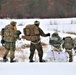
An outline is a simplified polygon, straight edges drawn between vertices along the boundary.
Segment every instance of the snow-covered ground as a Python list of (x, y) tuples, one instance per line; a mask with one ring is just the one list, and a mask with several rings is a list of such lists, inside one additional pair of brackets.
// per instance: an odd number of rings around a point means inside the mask
[[(66, 75), (64, 74), (69, 75), (75, 75), (76, 73), (75, 68), (76, 70), (76, 56), (73, 57), (74, 61), (72, 63), (66, 62), (55, 62), (39, 63), (40, 62), (31, 63), (27, 62), (29, 61), (28, 59), (30, 51), (29, 52), (29, 47), (26, 47), (22, 48), (23, 46), (28, 44), (29, 46), (30, 42), (29, 41), (21, 39), (22, 40), (17, 40), (16, 45), (17, 48), (18, 46), (19, 50), (17, 50), (15, 54), (17, 60), (18, 58), (19, 62), (15, 63), (8, 63), (10, 62), (4, 63), (0, 63), (0, 74), (3, 75), (26, 75), (24, 74), (29, 75)], [(55, 31), (53, 30), (58, 31), (59, 34), (62, 38), (66, 36), (71, 36), (72, 38), (76, 38), (76, 35), (72, 34), (67, 34), (64, 32), (71, 32), (76, 33), (76, 18), (64, 18), (62, 19), (0, 19), (0, 30), (12, 21), (16, 21), (17, 23), (17, 29), (21, 31), (22, 32), (21, 37), (23, 34), (23, 29), (27, 24), (31, 24), (31, 23), (33, 24), (35, 20), (41, 21), (40, 22), (40, 26), (46, 34), (47, 33), (49, 32), (51, 34)], [(44, 54), (43, 58), (45, 59), (46, 56), (48, 51), (52, 49), (51, 48), (49, 44), (49, 37), (41, 37), (41, 42), (45, 43), (46, 44), (48, 45), (44, 46), (43, 45)], [(36, 54), (36, 58), (38, 61), (38, 57)], [(1, 40), (1, 35), (0, 38)], [(1, 42), (0, 45), (1, 47)], [(25, 60), (22, 60), (23, 59)]]
[(25, 63), (21, 62), (23, 63), (0, 63), (0, 75), (76, 75), (76, 63)]

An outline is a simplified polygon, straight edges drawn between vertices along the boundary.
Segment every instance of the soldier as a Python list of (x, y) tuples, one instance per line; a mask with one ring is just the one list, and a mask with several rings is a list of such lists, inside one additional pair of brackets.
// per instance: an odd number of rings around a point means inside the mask
[[(29, 56), (30, 62), (35, 62), (33, 60), (34, 53), (36, 48), (38, 52), (38, 55), (39, 55), (39, 62), (45, 62), (45, 60), (42, 59), (43, 55), (42, 45), (41, 45), (40, 36), (46, 37), (46, 36), (50, 36), (50, 33), (45, 34), (43, 31), (39, 26), (40, 25), (40, 22), (39, 21), (35, 21), (33, 25), (30, 25), (32, 27), (30, 29), (31, 30), (31, 33), (29, 33), (29, 32), (27, 33), (29, 36), (26, 36), (26, 33), (25, 33), (26, 31), (24, 31), (24, 33), (26, 37), (24, 37), (30, 40), (31, 41), (31, 45), (30, 45), (30, 56)], [(36, 29), (31, 30), (34, 25)], [(26, 29), (27, 31), (29, 31), (29, 28)], [(36, 35), (34, 36), (34, 34), (33, 33), (35, 33)], [(35, 32), (32, 31), (35, 30)], [(34, 39), (32, 39), (33, 37)], [(30, 37), (30, 36), (32, 36)], [(29, 38), (31, 38), (29, 39)], [(33, 36), (32, 35), (33, 35)], [(30, 40), (31, 39), (31, 40)]]
[(11, 23), (10, 21), (10, 25), (9, 23), (6, 27), (5, 25), (3, 36), (3, 40), (5, 41), (5, 46), (4, 44), (5, 49), (4, 56), (3, 55), (3, 60), (4, 62), (8, 61), (7, 56), (10, 50), (10, 62), (16, 62), (16, 60), (12, 60), (15, 58), (14, 51), (15, 53), (15, 44), (16, 40), (20, 37), (17, 37), (22, 33), (18, 30), (17, 30), (16, 26), (16, 22), (12, 21)]
[(74, 43), (73, 39), (69, 36), (65, 37), (64, 36), (63, 41), (62, 48), (64, 49), (65, 47), (65, 51), (69, 54), (69, 62), (72, 62), (73, 60), (72, 54), (72, 50), (74, 47)]
[(52, 35), (52, 38), (51, 36), (49, 43), (50, 41), (50, 43), (54, 48), (55, 51), (61, 51), (61, 46), (62, 40), (58, 33), (56, 32), (55, 31)]

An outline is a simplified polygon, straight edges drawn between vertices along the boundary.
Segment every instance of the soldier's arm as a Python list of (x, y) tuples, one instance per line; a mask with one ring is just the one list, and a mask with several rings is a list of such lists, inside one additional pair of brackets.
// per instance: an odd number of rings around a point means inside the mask
[(41, 28), (39, 28), (39, 32), (41, 36), (46, 37), (48, 35), (46, 34), (45, 34)]

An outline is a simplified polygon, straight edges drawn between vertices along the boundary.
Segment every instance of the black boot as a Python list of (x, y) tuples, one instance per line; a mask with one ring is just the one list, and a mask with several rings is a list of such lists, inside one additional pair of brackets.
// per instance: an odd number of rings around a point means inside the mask
[(16, 60), (11, 59), (10, 62), (13, 63), (11, 62), (16, 62)]
[(34, 60), (30, 60), (29, 62), (36, 62)]
[(43, 60), (39, 60), (39, 62), (46, 62), (46, 61), (42, 59)]
[(5, 57), (3, 57), (3, 62), (7, 62), (9, 60)]

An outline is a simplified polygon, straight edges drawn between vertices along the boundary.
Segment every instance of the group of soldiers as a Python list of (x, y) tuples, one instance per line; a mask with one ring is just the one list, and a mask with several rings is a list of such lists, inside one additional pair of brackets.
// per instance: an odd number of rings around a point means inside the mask
[[(22, 38), (30, 41), (31, 41), (30, 47), (30, 51), (29, 62), (34, 62), (33, 58), (35, 51), (35, 49), (37, 49), (39, 58), (39, 62), (46, 62), (43, 58), (43, 50), (40, 37), (41, 36), (45, 37), (50, 36), (50, 33), (45, 34), (41, 28), (39, 27), (40, 23), (39, 21), (35, 21), (34, 24), (29, 25), (23, 29), (24, 36), (23, 34)], [(11, 24), (6, 25), (5, 28), (4, 27), (1, 31), (2, 38), (1, 42), (5, 49), (5, 50), (4, 54), (3, 59), (4, 62), (8, 61), (7, 54), (8, 56), (9, 50), (10, 52), (10, 62), (16, 62), (16, 60), (14, 60), (15, 56), (15, 52), (16, 46), (15, 47), (16, 41), (18, 38), (20, 40), (21, 39), (20, 36), (21, 33), (20, 30), (17, 30), (16, 23), (17, 22), (13, 21), (11, 22), (9, 23)], [(65, 48), (69, 55), (69, 62), (72, 62), (73, 60), (72, 54), (72, 50), (74, 47), (74, 42), (72, 38), (71, 38), (70, 42), (65, 40), (67, 39), (65, 38), (70, 38), (70, 36), (64, 37), (62, 40), (61, 38), (56, 31), (55, 33), (53, 33), (49, 41), (50, 45), (54, 46), (54, 50), (59, 51), (61, 51), (61, 47), (64, 48)], [(68, 42), (69, 42), (69, 44), (65, 44)]]
[(54, 50), (60, 52), (58, 51), (63, 51), (64, 48), (66, 53), (67, 52), (69, 56), (69, 62), (72, 62), (73, 60), (73, 49), (75, 49), (75, 43), (73, 39), (69, 36), (68, 36), (61, 38), (57, 32), (54, 32), (51, 37), (50, 40), (50, 46), (51, 44), (54, 48)]

